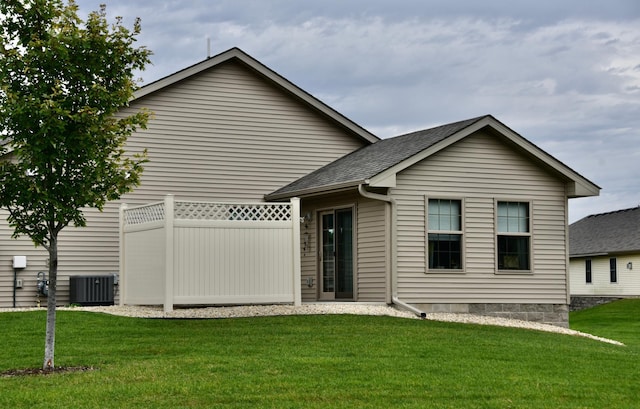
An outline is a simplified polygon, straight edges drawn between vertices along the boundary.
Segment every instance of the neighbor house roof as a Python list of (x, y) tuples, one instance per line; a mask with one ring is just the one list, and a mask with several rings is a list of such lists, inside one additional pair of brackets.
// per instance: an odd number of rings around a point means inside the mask
[(342, 189), (364, 184), (373, 187), (394, 187), (396, 174), (401, 171), (471, 134), (480, 130), (486, 130), (502, 137), (533, 160), (560, 175), (570, 185), (568, 197), (597, 196), (600, 188), (507, 127), (490, 115), (486, 115), (466, 120), (452, 123), (383, 140), (359, 149), (265, 196), (267, 200), (276, 200), (296, 196), (304, 196)]
[(640, 207), (632, 208), (588, 216), (570, 225), (569, 229), (570, 239), (570, 257), (604, 255), (615, 253), (640, 252)]
[(133, 100), (136, 100), (200, 73), (211, 68), (230, 61), (240, 62), (277, 87), (284, 90), (290, 95), (317, 112), (333, 121), (337, 125), (369, 143), (377, 142), (379, 138), (333, 109), (327, 105), (255, 59), (238, 48), (232, 48), (170, 75), (148, 84), (142, 87), (135, 92)]

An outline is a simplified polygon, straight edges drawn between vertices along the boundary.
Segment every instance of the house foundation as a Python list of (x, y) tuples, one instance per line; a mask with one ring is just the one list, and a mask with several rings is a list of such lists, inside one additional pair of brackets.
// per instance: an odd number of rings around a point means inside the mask
[(432, 304), (415, 304), (415, 306), (426, 313), (451, 313), (470, 314), (504, 318), (543, 323), (567, 328), (569, 325), (569, 306), (565, 304), (543, 304), (509, 303), (472, 303), (468, 304), (460, 303), (455, 304), (441, 303), (436, 303)]
[(572, 296), (571, 298), (570, 311), (577, 311), (593, 307), (611, 302), (622, 299), (621, 297), (605, 296)]

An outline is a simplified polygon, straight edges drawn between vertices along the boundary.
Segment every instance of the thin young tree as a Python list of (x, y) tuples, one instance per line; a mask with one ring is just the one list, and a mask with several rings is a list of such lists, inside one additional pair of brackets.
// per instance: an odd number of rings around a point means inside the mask
[(124, 150), (127, 137), (138, 128), (145, 128), (150, 112), (141, 110), (129, 115), (119, 114), (131, 99), (136, 88), (134, 73), (149, 63), (150, 50), (133, 46), (140, 31), (140, 20), (136, 20), (132, 30), (127, 29), (119, 18), (109, 25), (105, 6), (89, 14), (85, 21), (78, 16), (78, 6), (71, 0), (65, 3), (61, 0), (3, 0), (0, 4), (0, 138), (8, 142), (0, 164), (0, 206), (9, 210), (8, 222), (14, 230), (13, 237), (25, 235), (48, 251), (49, 288), (43, 369), (53, 371), (56, 316), (56, 291), (58, 260), (58, 235), (68, 225), (86, 226), (83, 208), (96, 208), (102, 210), (107, 201), (115, 200), (139, 184), (147, 152), (129, 154)]

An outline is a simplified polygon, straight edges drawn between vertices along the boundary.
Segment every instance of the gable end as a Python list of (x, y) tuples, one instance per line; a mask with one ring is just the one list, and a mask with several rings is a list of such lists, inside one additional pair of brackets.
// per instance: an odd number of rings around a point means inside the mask
[(530, 160), (563, 180), (567, 187), (567, 197), (571, 198), (593, 196), (599, 195), (600, 187), (589, 181), (520, 135), (515, 132), (493, 117), (489, 115), (480, 119), (467, 127), (412, 156), (376, 175), (368, 180), (371, 187), (394, 187), (389, 183), (397, 173), (415, 164), (473, 134), (480, 131), (501, 139), (523, 154)]
[(379, 138), (333, 109), (321, 101), (247, 54), (238, 48), (233, 48), (229, 50), (212, 57), (144, 86), (136, 91), (133, 100), (137, 100), (207, 70), (231, 60), (237, 61), (249, 68), (259, 76), (273, 85), (283, 90), (311, 109), (319, 113), (339, 127), (352, 134), (359, 139), (369, 144), (376, 142)]

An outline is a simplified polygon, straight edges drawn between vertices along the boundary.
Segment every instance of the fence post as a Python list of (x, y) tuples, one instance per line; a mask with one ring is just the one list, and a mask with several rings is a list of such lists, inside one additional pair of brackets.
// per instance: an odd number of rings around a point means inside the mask
[(126, 283), (126, 273), (125, 269), (126, 265), (125, 261), (126, 259), (126, 250), (125, 239), (126, 235), (125, 230), (125, 221), (124, 216), (127, 209), (127, 203), (122, 203), (119, 208), (119, 281), (119, 305), (121, 306), (125, 305), (126, 292), (127, 288)]
[(164, 307), (164, 312), (171, 312), (173, 309), (173, 303), (174, 293), (173, 289), (174, 283), (174, 196), (170, 194), (167, 194), (164, 201), (165, 223), (164, 227), (165, 233), (165, 284)]
[(301, 305), (301, 263), (300, 250), (301, 246), (300, 241), (300, 199), (296, 197), (291, 199), (291, 214), (293, 226), (292, 236), (293, 240), (292, 246), (293, 278), (293, 284), (294, 306), (298, 306)]

